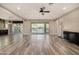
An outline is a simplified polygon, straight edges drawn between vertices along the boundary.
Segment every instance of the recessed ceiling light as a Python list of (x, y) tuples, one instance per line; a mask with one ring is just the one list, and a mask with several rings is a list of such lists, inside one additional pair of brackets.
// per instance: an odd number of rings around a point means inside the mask
[(22, 8), (18, 7), (17, 6), (17, 10), (20, 10)]
[(68, 8), (64, 7), (63, 10), (66, 10)]

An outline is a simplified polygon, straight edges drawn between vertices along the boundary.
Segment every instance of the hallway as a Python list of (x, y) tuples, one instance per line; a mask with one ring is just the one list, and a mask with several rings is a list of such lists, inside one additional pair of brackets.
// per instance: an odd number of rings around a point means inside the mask
[[(14, 35), (13, 37), (13, 35), (9, 37), (10, 36), (7, 36), (1, 37), (5, 39), (4, 41), (7, 41), (5, 42), (2, 41), (2, 46), (0, 46), (0, 54), (3, 55), (3, 54), (8, 55), (6, 54), (15, 55), (72, 55), (79, 54), (79, 46), (76, 45), (68, 42), (66, 40), (56, 37), (58, 36), (44, 35), (45, 34), (41, 35), (43, 34), (38, 35), (40, 34), (36, 35), (31, 35), (30, 37), (28, 36), (24, 36), (20, 34), (16, 35)], [(14, 39), (13, 40), (13, 41), (10, 40)], [(4, 44), (6, 45), (3, 45)]]

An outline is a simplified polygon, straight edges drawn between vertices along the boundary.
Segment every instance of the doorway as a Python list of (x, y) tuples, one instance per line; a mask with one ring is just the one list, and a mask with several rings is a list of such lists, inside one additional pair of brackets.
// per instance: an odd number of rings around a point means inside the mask
[(12, 28), (13, 34), (22, 34), (23, 28), (23, 24), (21, 23), (14, 23)]
[(35, 23), (37, 22), (31, 24), (32, 30), (32, 34), (45, 34), (49, 33), (49, 24), (47, 23)]

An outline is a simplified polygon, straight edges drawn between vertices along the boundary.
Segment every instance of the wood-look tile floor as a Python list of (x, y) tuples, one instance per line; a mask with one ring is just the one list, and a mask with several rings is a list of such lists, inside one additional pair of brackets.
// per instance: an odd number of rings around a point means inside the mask
[(25, 35), (27, 36), (24, 36), (20, 34), (17, 35), (13, 35), (3, 36), (0, 37), (0, 54), (3, 55), (78, 55), (79, 53), (79, 46), (76, 45), (68, 42), (64, 39), (59, 38), (56, 36), (41, 34), (37, 35), (39, 34), (35, 35), (35, 34), (29, 36)]

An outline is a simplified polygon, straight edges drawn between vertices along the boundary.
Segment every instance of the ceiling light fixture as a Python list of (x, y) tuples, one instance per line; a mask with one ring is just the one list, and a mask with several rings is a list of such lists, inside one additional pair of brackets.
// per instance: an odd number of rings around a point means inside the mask
[(64, 7), (63, 10), (66, 10), (68, 8)]
[(17, 6), (17, 10), (20, 10), (22, 8), (18, 7)]

